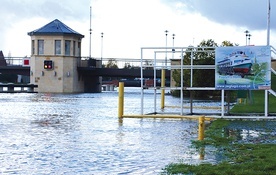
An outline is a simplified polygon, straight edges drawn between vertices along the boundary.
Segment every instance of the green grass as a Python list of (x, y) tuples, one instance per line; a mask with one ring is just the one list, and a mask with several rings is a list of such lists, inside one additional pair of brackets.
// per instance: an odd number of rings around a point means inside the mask
[[(265, 95), (264, 91), (259, 91), (255, 90), (257, 91), (252, 91), (252, 101), (251, 103), (249, 98), (248, 100), (248, 97), (245, 104), (235, 104), (233, 108), (231, 109), (230, 113), (264, 113), (265, 107), (265, 100), (264, 102)], [(274, 95), (269, 95), (268, 112), (271, 113), (276, 113), (276, 107), (275, 109), (276, 101), (276, 97), (272, 96)]]
[[(262, 90), (255, 90), (251, 91), (252, 95), (251, 96), (251, 100), (248, 96), (245, 104), (237, 104), (231, 109), (230, 113), (264, 113), (265, 109), (265, 100), (264, 102), (265, 96), (265, 92)], [(276, 101), (276, 97), (271, 94), (269, 97), (268, 112), (271, 113), (276, 113), (276, 107), (275, 109)], [(272, 90), (276, 91), (276, 76), (272, 74), (271, 78), (272, 82), (271, 89), (274, 89)]]
[[(173, 174), (204, 175), (248, 175), (246, 174), (255, 175), (272, 175), (276, 174), (276, 146), (275, 142), (265, 142), (271, 140), (276, 140), (275, 132), (276, 125), (276, 121), (234, 121), (220, 119), (213, 121), (205, 132), (205, 139), (202, 141), (193, 141), (193, 146), (200, 152), (205, 149), (206, 146), (216, 148), (218, 154), (223, 154), (223, 159), (216, 164), (205, 163), (197, 165), (193, 165), (181, 163), (172, 163), (166, 166), (161, 174)], [(247, 99), (247, 103), (243, 104), (237, 104), (231, 109), (230, 113), (264, 113), (264, 91), (260, 90), (252, 91), (251, 99)], [(241, 143), (236, 140), (241, 137), (240, 132), (243, 129), (248, 130), (257, 130), (261, 128), (263, 133), (249, 142)], [(276, 97), (269, 95), (269, 113), (276, 113)], [(272, 89), (276, 92), (276, 76), (272, 74)], [(234, 125), (239, 125), (240, 129), (229, 129), (229, 126), (233, 125), (234, 122)], [(266, 133), (272, 132), (272, 134), (268, 134)]]
[[(249, 143), (238, 143), (236, 139), (237, 134), (233, 135), (229, 134), (229, 126), (233, 125), (232, 121), (224, 120), (220, 119), (213, 122), (205, 133), (206, 137), (203, 141), (194, 141), (193, 145), (199, 150), (207, 146), (212, 146), (216, 148), (218, 152), (223, 153), (226, 158), (222, 160), (216, 164), (206, 164), (192, 165), (180, 163), (173, 163), (166, 166), (161, 174), (185, 174), (208, 175), (243, 175), (247, 174), (254, 175), (272, 175), (276, 174), (276, 145), (272, 143), (263, 144)], [(254, 126), (261, 127), (266, 127), (265, 122), (261, 121), (247, 121), (243, 123), (234, 123), (243, 126), (247, 125), (247, 129), (254, 128)], [(272, 127), (267, 129), (269, 130), (272, 128), (273, 132), (275, 132), (276, 121), (270, 121), (274, 124), (269, 123), (270, 127)], [(272, 134), (272, 138), (269, 139), (275, 140), (275, 135)], [(238, 131), (235, 129), (232, 131)]]
[(276, 146), (273, 144), (264, 144), (266, 145), (258, 144), (257, 145), (251, 144), (246, 145), (233, 145), (231, 153), (231, 162), (224, 161), (220, 163), (215, 165), (209, 164), (191, 165), (178, 163), (169, 164), (164, 170), (163, 174), (184, 174), (217, 175), (259, 175), (276, 175), (276, 157), (275, 159)]

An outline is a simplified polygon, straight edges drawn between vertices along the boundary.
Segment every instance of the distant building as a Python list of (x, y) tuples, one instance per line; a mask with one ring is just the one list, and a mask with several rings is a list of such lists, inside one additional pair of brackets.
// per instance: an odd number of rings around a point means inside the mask
[[(173, 66), (177, 65), (177, 66), (181, 65), (181, 59), (171, 59), (171, 66)], [(174, 79), (173, 78), (173, 72), (175, 71), (171, 70), (170, 82), (170, 86), (172, 87), (176, 87), (176, 83)]]

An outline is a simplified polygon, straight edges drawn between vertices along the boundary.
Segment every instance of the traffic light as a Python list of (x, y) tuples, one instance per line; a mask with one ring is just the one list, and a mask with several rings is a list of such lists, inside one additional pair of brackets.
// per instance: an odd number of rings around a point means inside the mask
[(51, 60), (44, 60), (44, 69), (53, 69), (53, 61)]

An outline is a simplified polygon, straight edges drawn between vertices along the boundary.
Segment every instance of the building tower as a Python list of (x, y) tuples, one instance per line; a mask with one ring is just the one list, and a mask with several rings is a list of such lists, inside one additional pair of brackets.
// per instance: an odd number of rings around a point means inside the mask
[(29, 36), (31, 36), (31, 49), (30, 72), (30, 84), (38, 84), (38, 92), (66, 93), (84, 92), (84, 83), (80, 75), (78, 75), (77, 67), (81, 62), (81, 41), (84, 36), (67, 26), (57, 19), (38, 29), (28, 33)]

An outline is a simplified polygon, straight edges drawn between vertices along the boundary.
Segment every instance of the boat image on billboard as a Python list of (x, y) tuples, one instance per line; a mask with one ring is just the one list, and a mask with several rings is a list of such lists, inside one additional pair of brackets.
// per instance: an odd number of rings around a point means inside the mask
[(239, 75), (243, 78), (245, 75), (250, 73), (251, 71), (252, 63), (250, 58), (242, 51), (237, 51), (224, 58), (223, 60), (218, 62), (217, 64), (218, 68), (218, 73), (222, 75), (235, 75), (233, 74)]

